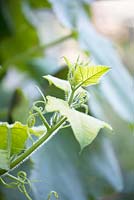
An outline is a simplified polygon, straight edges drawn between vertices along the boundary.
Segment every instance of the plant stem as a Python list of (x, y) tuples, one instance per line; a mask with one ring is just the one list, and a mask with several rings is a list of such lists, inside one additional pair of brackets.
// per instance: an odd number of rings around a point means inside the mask
[[(30, 147), (23, 153), (13, 161), (11, 162), (10, 166), (10, 170), (13, 170), (14, 168), (19, 166), (19, 164), (23, 162), (27, 159), (28, 159), (31, 154), (46, 142), (50, 137), (50, 136), (54, 135), (54, 134), (66, 120), (68, 118), (64, 117), (61, 117), (60, 121), (53, 127), (48, 127), (48, 130), (46, 134), (44, 135), (39, 139)], [(68, 101), (68, 104), (71, 105), (74, 96), (75, 90), (72, 90), (71, 94)], [(8, 172), (7, 171), (3, 170), (0, 170), (0, 176), (4, 175)], [(43, 119), (44, 121), (44, 117), (43, 115)], [(46, 127), (46, 123), (45, 121), (45, 125)]]
[(25, 186), (23, 184), (23, 190), (24, 194), (27, 198), (28, 200), (32, 200), (32, 199), (27, 192)]
[(38, 149), (38, 147), (40, 147), (49, 137), (55, 130), (56, 132), (56, 129), (58, 129), (66, 119), (65, 117), (59, 121), (59, 123), (55, 125), (56, 126), (52, 128), (44, 135), (38, 140), (29, 148), (15, 160), (12, 162), (10, 168), (11, 166), (11, 170), (12, 169), (18, 165), (20, 163), (29, 157), (34, 151)]
[(22, 185), (21, 184), (22, 190), (21, 192), (24, 193), (24, 194), (28, 200), (32, 200), (32, 199), (29, 195), (26, 190), (25, 183), (18, 178), (8, 173), (6, 175), (11, 179), (17, 182), (18, 183), (19, 181)]
[[(29, 148), (22, 154), (13, 161), (11, 162), (10, 166), (10, 170), (14, 169), (16, 167), (21, 163), (25, 161), (25, 160), (29, 158), (29, 156), (43, 144), (50, 136), (50, 135), (54, 134), (55, 131), (59, 129), (62, 124), (66, 121), (66, 117), (62, 117), (61, 119), (55, 126), (48, 130), (48, 132), (39, 139)], [(6, 174), (7, 171), (3, 170), (0, 170), (0, 175), (2, 175)]]
[(34, 107), (34, 109), (39, 115), (44, 125), (47, 129), (48, 130), (51, 128), (47, 121), (38, 107)]
[(76, 90), (75, 89), (73, 90), (72, 91), (69, 98), (68, 102), (69, 106), (70, 106), (73, 100), (74, 94)]
[(8, 173), (7, 172), (6, 176), (13, 180), (18, 182), (19, 181), (20, 183), (24, 183), (16, 177)]

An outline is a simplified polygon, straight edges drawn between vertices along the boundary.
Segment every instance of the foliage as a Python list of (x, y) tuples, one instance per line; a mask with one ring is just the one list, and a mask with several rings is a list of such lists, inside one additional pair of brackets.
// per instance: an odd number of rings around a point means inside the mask
[[(80, 111), (88, 112), (93, 115), (110, 123), (116, 134), (112, 135), (107, 135), (107, 140), (104, 131), (101, 132), (93, 143), (86, 148), (81, 154), (78, 154), (79, 150), (79, 146), (73, 136), (71, 129), (61, 129), (59, 134), (46, 144), (47, 149), (41, 148), (32, 157), (33, 166), (29, 166), (26, 162), (12, 172), (16, 175), (20, 170), (26, 171), (32, 182), (30, 194), (34, 200), (38, 199), (43, 200), (46, 195), (53, 189), (58, 192), (61, 199), (71, 199), (75, 200), (88, 199), (107, 199), (112, 198), (113, 200), (134, 199), (134, 164), (133, 160), (134, 146), (134, 140), (132, 139), (133, 125), (133, 109), (134, 105), (132, 89), (133, 79), (126, 69), (117, 53), (113, 44), (105, 37), (100, 34), (95, 30), (91, 21), (91, 9), (88, 0), (79, 0), (67, 1), (69, 0), (46, 1), (20, 0), (16, 2), (8, 0), (6, 1), (1, 1), (0, 12), (0, 62), (1, 66), (0, 71), (0, 121), (11, 123), (18, 121), (25, 125), (30, 104), (37, 98), (31, 88), (27, 93), (27, 89), (31, 83), (39, 85), (41, 89), (45, 94), (67, 99), (68, 90), (64, 93), (52, 86), (49, 89), (47, 83), (40, 76), (49, 74), (66, 80), (66, 74), (67, 70), (66, 66), (61, 66), (57, 60), (65, 54), (59, 47), (66, 47), (69, 43), (69, 56), (73, 55), (72, 51), (74, 47), (70, 46), (70, 42), (76, 43), (81, 49), (79, 54), (90, 56), (93, 63), (111, 66), (112, 70), (104, 79), (102, 84), (88, 88), (91, 94), (88, 103), (88, 107), (85, 103), (86, 99), (82, 98), (81, 108), (78, 107), (77, 100), (73, 106)], [(8, 191), (0, 185), (0, 196), (2, 200), (23, 199), (25, 198), (15, 190), (10, 190), (10, 196)], [(15, 79), (23, 75), (23, 80), (16, 84), (15, 88), (10, 86), (10, 82), (14, 81), (14, 75), (11, 81), (9, 76), (14, 68), (18, 69)], [(36, 123), (40, 126), (40, 122), (38, 117), (31, 115), (29, 121), (29, 125)], [(7, 151), (1, 150), (0, 154), (6, 164), (7, 158)], [(54, 123), (57, 117), (57, 114), (51, 118), (50, 124)], [(28, 136), (25, 148), (32, 142)], [(45, 13), (45, 15), (40, 18), (38, 13)], [(69, 67), (73, 65), (65, 58)], [(62, 29), (58, 30), (60, 22), (62, 25)], [(64, 35), (63, 29), (70, 34)], [(85, 88), (83, 92), (82, 97), (85, 96)], [(63, 127), (70, 126), (68, 122)], [(44, 26), (43, 38), (41, 33)], [(29, 93), (29, 98), (24, 97)], [(49, 120), (50, 115), (46, 114)], [(62, 88), (62, 83), (58, 85)], [(7, 87), (7, 82), (10, 87)]]
[(100, 129), (106, 127), (110, 129), (112, 128), (107, 124), (106, 123), (96, 119), (92, 117), (79, 112), (69, 108), (68, 104), (65, 101), (49, 96), (47, 98), (47, 102), (46, 109), (48, 112), (52, 112), (56, 111), (60, 112), (60, 114), (66, 117), (70, 124), (72, 128), (76, 138), (79, 142), (81, 147), (81, 150), (86, 146), (90, 144), (94, 139), (97, 135)]
[[(43, 133), (44, 133), (45, 129), (44, 130), (40, 130), (40, 127), (38, 131), (36, 128), (36, 132), (34, 129), (30, 128), (26, 125), (23, 125), (19, 122), (15, 122), (14, 124), (10, 125), (7, 123), (0, 123), (0, 146), (1, 156), (3, 153), (2, 160), (4, 160), (0, 162), (0, 167), (1, 169), (10, 170), (10, 163), (13, 159), (16, 156), (14, 155), (19, 155), (19, 153), (25, 150), (24, 146), (25, 146), (26, 141), (30, 136), (30, 134), (33, 134), (37, 136)], [(5, 163), (4, 161), (5, 158)]]
[[(92, 117), (75, 110), (76, 106), (79, 107), (83, 106), (86, 103), (87, 97), (85, 92), (83, 96), (83, 90), (79, 90), (76, 94), (76, 91), (82, 86), (88, 86), (92, 84), (92, 80), (90, 83), (90, 78), (97, 77), (94, 81), (94, 84), (97, 84), (102, 75), (110, 68), (107, 67), (104, 72), (104, 67), (99, 66), (99, 71), (102, 73), (98, 73), (98, 66), (91, 67), (91, 71), (89, 70), (90, 66), (83, 67), (84, 70), (80, 71), (76, 69), (83, 66), (77, 63), (70, 68), (69, 69), (68, 81), (65, 85), (65, 92), (66, 90), (66, 85), (70, 85), (65, 101), (54, 97), (49, 96), (45, 97), (41, 91), (40, 91), (44, 101), (38, 101), (33, 104), (28, 121), (28, 126), (23, 125), (18, 122), (12, 125), (8, 125), (7, 123), (0, 123), (0, 131), (2, 132), (0, 140), (0, 148), (2, 156), (0, 162), (1, 163), (0, 167), (1, 169), (0, 174), (3, 175), (9, 171), (9, 170), (13, 169), (26, 159), (38, 148), (56, 132), (61, 128), (64, 128), (70, 124), (74, 132), (76, 138), (79, 142), (82, 150), (85, 146), (89, 145), (97, 135), (100, 129), (104, 127), (111, 128), (108, 124)], [(37, 135), (39, 133), (31, 129), (34, 125), (36, 116), (39, 116), (45, 128), (43, 132), (41, 137), (36, 141), (28, 148), (24, 151), (24, 146), (26, 141), (31, 133)], [(25, 180), (27, 180), (26, 176), (23, 172), (24, 177), (24, 181), (22, 184), (20, 179), (21, 175), (18, 175), (18, 178), (13, 177), (17, 182), (15, 184), (19, 187), (20, 191), (26, 195), (27, 199), (31, 199), (28, 194), (25, 187)], [(46, 76), (47, 79), (51, 78), (54, 83), (55, 79), (56, 81), (55, 85), (59, 87), (59, 81), (62, 85), (62, 89), (63, 89), (65, 81), (60, 79), (52, 78), (52, 76)], [(54, 113), (50, 120), (51, 124), (47, 121), (44, 115), (48, 112), (54, 112)], [(86, 81), (88, 78), (87, 84), (81, 84), (81, 78), (79, 82), (77, 78), (84, 77), (86, 72)], [(12, 175), (8, 174), (11, 179)], [(78, 73), (71, 73), (75, 71)], [(3, 179), (0, 180), (4, 183)], [(20, 183), (22, 188), (20, 189)], [(88, 76), (87, 74), (88, 69)]]

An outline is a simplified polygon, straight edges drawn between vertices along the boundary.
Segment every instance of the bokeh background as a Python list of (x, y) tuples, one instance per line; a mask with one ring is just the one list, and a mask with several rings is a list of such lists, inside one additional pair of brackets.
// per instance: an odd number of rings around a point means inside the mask
[[(91, 60), (94, 64), (109, 65), (112, 69), (103, 80), (99, 86), (93, 86), (88, 89), (91, 94), (89, 101), (89, 109), (91, 114), (111, 124), (114, 130), (114, 135), (107, 131), (101, 131), (96, 140), (79, 155), (80, 148), (72, 133), (71, 129), (62, 130), (50, 141), (32, 156), (32, 158), (20, 166), (21, 169), (26, 170), (32, 183), (31, 191), (30, 192), (33, 200), (45, 200), (50, 191), (54, 190), (58, 193), (61, 200), (134, 200), (134, 91), (134, 2), (131, 0), (101, 0), (99, 1), (87, 0), (0, 0), (0, 108), (0, 121), (8, 121), (10, 124), (16, 121), (20, 121), (25, 124), (28, 116), (28, 110), (34, 101), (41, 98), (39, 93), (35, 86), (39, 86), (44, 93), (63, 97), (63, 93), (54, 87), (48, 87), (48, 83), (42, 77), (43, 75), (50, 74), (66, 80), (67, 69), (62, 56), (68, 57), (73, 63), (80, 54), (81, 60)], [(0, 200), (25, 200), (25, 197), (16, 190), (4, 188), (1, 184), (0, 189)]]

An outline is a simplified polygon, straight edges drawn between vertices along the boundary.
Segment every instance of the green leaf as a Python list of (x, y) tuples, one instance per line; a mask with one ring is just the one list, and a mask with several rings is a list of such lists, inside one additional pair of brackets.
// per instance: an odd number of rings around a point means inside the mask
[(74, 84), (80, 86), (84, 86), (86, 87), (90, 85), (97, 84), (99, 83), (100, 79), (104, 74), (110, 70), (110, 68), (106, 66), (77, 66), (75, 71), (74, 74)]
[[(132, 90), (132, 86), (133, 78), (127, 70), (126, 66), (124, 66), (112, 42), (102, 35), (96, 31), (91, 21), (84, 8), (84, 0), (78, 2), (77, 0), (72, 1), (54, 0), (50, 0), (54, 11), (59, 20), (65, 27), (70, 28), (73, 32), (74, 28), (77, 33), (77, 39), (82, 49), (92, 55), (96, 63), (103, 65), (107, 65), (113, 68), (109, 75), (109, 80), (106, 79), (104, 84), (101, 87), (101, 91), (99, 91), (99, 95), (102, 94), (108, 102), (110, 107), (117, 111), (121, 118), (125, 119), (127, 121), (132, 122), (133, 120), (130, 114), (134, 105)], [(94, 98), (93, 103), (97, 100), (99, 104), (98, 96)], [(71, 7), (74, 7), (75, 12), (72, 12)], [(99, 105), (100, 109), (102, 108), (102, 105)], [(93, 93), (96, 92), (94, 87)], [(120, 71), (120, 79), (118, 75)], [(122, 79), (124, 83), (122, 87), (122, 81)], [(96, 107), (96, 102), (95, 103), (95, 109)], [(104, 109), (101, 110), (104, 112)], [(98, 113), (95, 114), (98, 115)]]
[(39, 0), (37, 1), (33, 0), (29, 0), (30, 5), (35, 9), (42, 9), (40, 8), (44, 9), (48, 8), (47, 9), (51, 8), (51, 7), (50, 3), (46, 0), (45, 1), (43, 0)]
[[(68, 81), (54, 77), (50, 75), (47, 75), (42, 77), (48, 80), (50, 85), (52, 84), (56, 86), (58, 88), (66, 92), (67, 93), (69, 93), (71, 91), (71, 87)], [(77, 95), (79, 92), (86, 92), (87, 93), (86, 89), (85, 91), (81, 86), (76, 92)]]
[(37, 55), (42, 55), (42, 53), (40, 52), (33, 52), (29, 54), (29, 49), (31, 49), (34, 47), (39, 45), (39, 42), (36, 29), (35, 28), (32, 24), (30, 20), (32, 18), (28, 17), (27, 18), (29, 11), (33, 11), (32, 10), (29, 6), (29, 10), (28, 8), (28, 4), (25, 3), (20, 0), (10, 0), (5, 2), (5, 0), (1, 5), (1, 9), (3, 10), (4, 8), (4, 16), (8, 16), (5, 20), (9, 27), (10, 31), (10, 35), (7, 37), (3, 38), (3, 40), (1, 40), (0, 47), (0, 56), (1, 62), (3, 65), (3, 67), (7, 67), (12, 64), (17, 67), (22, 69), (27, 70), (26, 63), (28, 61), (32, 58)]
[(92, 142), (95, 138), (100, 130), (100, 129), (105, 127), (110, 129), (111, 130), (112, 130), (111, 126), (104, 122), (95, 118), (70, 108), (67, 102), (60, 99), (54, 97), (48, 96), (47, 98), (48, 102), (47, 100), (46, 110), (49, 112), (59, 111), (61, 114), (68, 118), (68, 120), (70, 123), (73, 130), (75, 136), (79, 143), (81, 147), (81, 150)]
[[(16, 154), (23, 150), (24, 148), (25, 142), (28, 137), (28, 133), (27, 129), (28, 130), (27, 126), (20, 124), (22, 123), (17, 122), (15, 123), (11, 125), (10, 125), (7, 123), (0, 123), (0, 149), (6, 150), (10, 150), (10, 152), (11, 155)], [(9, 148), (10, 146), (10, 149)]]
[(76, 138), (80, 144), (81, 148), (81, 150), (88, 145), (95, 139), (101, 128), (109, 128), (111, 130), (112, 128), (106, 123), (102, 121), (90, 116), (83, 113), (81, 113), (75, 110), (74, 110), (69, 114), (68, 119), (69, 121), (73, 130), (74, 134)]
[(66, 63), (69, 68), (72, 68), (72, 64), (71, 63), (68, 59), (68, 58), (64, 56), (65, 57), (63, 57)]
[(46, 99), (47, 99), (47, 103), (45, 108), (47, 112), (51, 112), (60, 111), (62, 115), (67, 115), (67, 112), (71, 110), (67, 102), (68, 101), (65, 101), (61, 99), (55, 97), (49, 96), (47, 96)]
[(8, 168), (9, 170), (9, 162), (12, 155), (16, 155), (20, 153), (21, 151), (25, 149), (25, 143), (29, 136), (29, 134), (32, 134), (36, 136), (39, 136), (45, 132), (45, 129), (41, 127), (35, 128), (36, 127), (30, 128), (27, 127), (29, 126), (21, 124), (20, 122), (13, 123), (15, 124), (10, 125), (7, 123), (0, 123), (0, 168), (8, 170), (6, 169)]
[(56, 86), (58, 88), (66, 92), (69, 92), (71, 89), (70, 85), (68, 81), (57, 78), (50, 75), (47, 75), (42, 77), (48, 80), (50, 85), (52, 84)]

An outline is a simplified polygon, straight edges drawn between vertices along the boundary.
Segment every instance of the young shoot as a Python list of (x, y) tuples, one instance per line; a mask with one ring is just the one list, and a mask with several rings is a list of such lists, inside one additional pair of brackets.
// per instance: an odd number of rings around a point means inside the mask
[[(86, 87), (93, 85), (98, 84), (103, 75), (107, 73), (111, 69), (106, 66), (91, 66), (87, 63), (80, 62), (78, 57), (75, 63), (71, 63), (66, 57), (63, 58), (68, 66), (68, 80), (63, 80), (50, 75), (42, 76), (49, 81), (49, 83), (62, 90), (65, 92), (65, 100), (51, 96), (45, 96), (39, 88), (38, 89), (41, 95), (42, 99), (33, 103), (28, 120), (28, 123), (24, 125), (19, 122), (15, 122), (14, 124), (10, 125), (7, 123), (0, 123), (0, 171), (1, 181), (5, 186), (10, 187), (18, 187), (19, 191), (23, 193), (28, 200), (32, 200), (27, 191), (26, 185), (30, 187), (31, 184), (27, 177), (26, 173), (22, 171), (18, 173), (17, 177), (13, 176), (11, 172), (28, 158), (33, 153), (48, 141), (57, 133), (59, 129), (64, 128), (71, 127), (76, 139), (80, 145), (80, 151), (91, 143), (95, 139), (101, 128), (107, 128), (112, 129), (111, 126), (106, 123), (87, 114), (88, 110), (87, 102), (89, 96)], [(26, 141), (34, 136), (37, 140), (33, 140), (32, 145), (26, 148)], [(5, 175), (14, 181), (8, 184), (4, 180)], [(47, 199), (50, 199), (52, 194), (58, 199), (58, 196), (56, 192), (51, 192)], [(36, 126), (36, 122), (37, 118), (40, 119), (41, 126)], [(83, 108), (85, 112), (81, 112), (76, 109)], [(47, 113), (52, 113), (50, 118), (46, 117)]]

